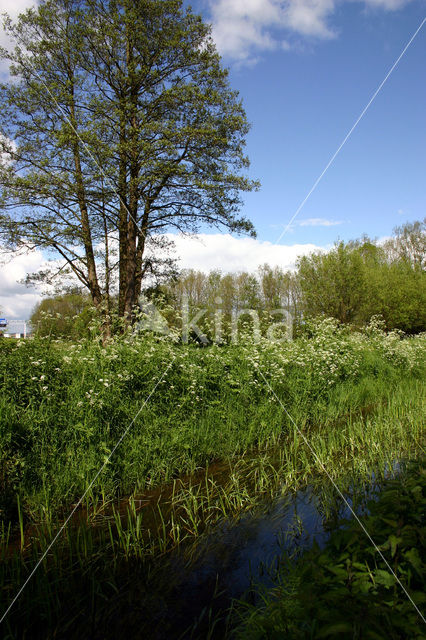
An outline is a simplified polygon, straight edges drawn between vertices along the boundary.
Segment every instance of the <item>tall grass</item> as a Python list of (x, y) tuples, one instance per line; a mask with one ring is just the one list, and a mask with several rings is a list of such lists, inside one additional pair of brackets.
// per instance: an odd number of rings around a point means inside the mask
[[(278, 439), (294, 429), (271, 392), (271, 387), (302, 430), (308, 431), (316, 424), (325, 425), (341, 418), (345, 422), (360, 409), (386, 401), (403, 380), (421, 380), (426, 340), (421, 337), (405, 340), (376, 331), (364, 334), (347, 332), (326, 320), (311, 338), (280, 345), (272, 343), (250, 344), (203, 349), (157, 341), (151, 337), (118, 340), (106, 348), (90, 342), (68, 343), (39, 340), (0, 344), (0, 474), (1, 492), (0, 517), (18, 522), (17, 493), (26, 519), (45, 520), (74, 503), (84, 492), (100, 467), (108, 461), (105, 469), (89, 492), (87, 500), (94, 508), (99, 502), (158, 485), (184, 473), (190, 473), (216, 459), (223, 459)], [(111, 452), (126, 427), (131, 423), (163, 372), (171, 362), (170, 370), (136, 420), (119, 449), (109, 458)]]
[[(132, 497), (102, 512), (88, 512), (70, 523), (43, 562), (7, 619), (7, 628), (11, 638), (21, 637), (31, 629), (31, 637), (52, 638), (59, 628), (60, 637), (113, 638), (140, 625), (147, 637), (154, 637), (152, 628), (164, 602), (174, 601), (178, 578), (164, 553), (181, 545), (188, 563), (198, 556), (197, 546), (190, 545), (226, 518), (236, 517), (267, 507), (277, 496), (309, 483), (330, 488), (324, 492), (322, 512), (332, 511), (336, 495), (321, 465), (296, 432), (281, 438), (277, 445), (208, 469), (194, 477), (176, 479), (161, 491)], [(341, 425), (330, 423), (327, 429), (311, 428), (310, 443), (325, 466), (329, 475), (342, 491), (368, 480), (374, 468), (378, 479), (396, 458), (418, 456), (423, 424), (420, 396), (406, 384), (366, 417), (360, 413), (352, 418), (342, 437)], [(60, 524), (43, 523), (24, 533), (22, 553), (20, 539), (11, 547), (8, 532), (4, 531), (0, 569), (1, 598), (0, 607), (4, 610), (47, 547)], [(172, 619), (164, 619), (166, 637), (176, 637)], [(113, 613), (123, 621), (121, 631), (117, 630), (117, 622), (112, 619)], [(132, 607), (133, 619), (128, 619), (127, 607)]]

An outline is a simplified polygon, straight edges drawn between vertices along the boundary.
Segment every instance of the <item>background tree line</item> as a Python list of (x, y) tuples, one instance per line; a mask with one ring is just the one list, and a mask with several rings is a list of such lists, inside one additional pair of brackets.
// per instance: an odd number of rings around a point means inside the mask
[[(215, 313), (220, 308), (226, 335), (232, 323), (232, 314), (243, 314), (244, 310), (251, 309), (258, 311), (263, 324), (273, 321), (271, 313), (280, 307), (291, 313), (297, 326), (303, 326), (305, 319), (323, 316), (334, 317), (342, 323), (363, 326), (374, 315), (381, 315), (388, 329), (399, 329), (407, 333), (417, 333), (426, 330), (426, 283), (425, 276), (426, 244), (425, 221), (418, 221), (396, 228), (392, 237), (383, 243), (377, 243), (367, 237), (346, 243), (338, 242), (329, 252), (318, 252), (299, 258), (295, 271), (285, 271), (278, 267), (260, 266), (256, 272), (223, 273), (217, 270), (209, 273), (188, 269), (144, 290), (144, 294), (160, 308), (172, 325), (179, 326), (182, 306), (187, 299), (191, 317), (203, 308), (207, 311), (200, 320), (198, 325), (208, 333), (212, 333)], [(87, 329), (94, 317), (88, 297), (74, 292), (58, 298), (46, 299), (36, 308), (32, 316), (32, 324), (43, 334), (79, 335)], [(67, 322), (55, 323), (54, 315), (59, 313), (69, 318)]]

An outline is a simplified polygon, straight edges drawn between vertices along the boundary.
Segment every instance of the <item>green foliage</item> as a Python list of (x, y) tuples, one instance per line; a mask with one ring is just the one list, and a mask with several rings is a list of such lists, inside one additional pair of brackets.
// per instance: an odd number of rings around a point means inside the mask
[(108, 302), (112, 280), (118, 270), (119, 316), (131, 315), (139, 297), (143, 275), (171, 269), (170, 261), (157, 255), (168, 244), (164, 232), (176, 230), (192, 232), (209, 223), (232, 231), (254, 233), (253, 225), (239, 213), (242, 193), (257, 188), (259, 184), (245, 175), (249, 162), (243, 150), (249, 127), (238, 93), (231, 89), (228, 77), (210, 35), (210, 28), (180, 0), (105, 1), (101, 0), (43, 0), (19, 17), (16, 24), (6, 20), (7, 33), (17, 45), (13, 52), (0, 51), (11, 64), (11, 81), (0, 85), (0, 151), (8, 161), (0, 165), (0, 235), (12, 246), (37, 247), (55, 256), (60, 262), (35, 276), (37, 280), (72, 275), (88, 290), (96, 307)]
[[(288, 316), (281, 311), (284, 310), (296, 318), (298, 314), (297, 301), (298, 294), (296, 277), (278, 267), (273, 269), (267, 265), (263, 265), (254, 273), (244, 272), (223, 274), (220, 270), (212, 271), (208, 274), (190, 269), (182, 272), (180, 276), (162, 285), (160, 289), (175, 312), (172, 325), (180, 328), (182, 309), (187, 303), (190, 318), (198, 317), (196, 324), (211, 342), (219, 339), (225, 343), (233, 341), (233, 336), (243, 331), (252, 333), (257, 321), (261, 334), (265, 336), (269, 330), (274, 331), (277, 338), (290, 338), (287, 322)], [(256, 313), (255, 323), (249, 311)]]
[[(350, 469), (350, 477), (370, 477), (372, 467), (381, 475), (387, 463), (418, 450), (424, 437), (424, 336), (403, 339), (398, 333), (386, 334), (378, 318), (364, 332), (353, 332), (331, 319), (307, 325), (305, 335), (292, 343), (251, 342), (225, 347), (199, 348), (148, 335), (123, 335), (104, 346), (88, 339), (74, 342), (44, 338), (14, 342), (3, 341), (0, 347), (0, 554), (0, 603), (3, 611), (44, 552), (61, 524), (106, 461), (105, 468), (88, 492), (82, 505), (34, 575), (6, 620), (5, 637), (86, 637), (116, 638), (128, 631), (130, 636), (149, 635), (157, 622), (167, 638), (178, 634), (173, 623), (163, 619), (165, 598), (175, 598), (173, 569), (156, 561), (170, 549), (194, 539), (226, 517), (248, 513), (283, 491), (314, 481), (324, 486), (323, 464), (340, 485), (343, 469)], [(293, 574), (286, 583), (285, 619), (300, 620), (305, 606), (299, 599), (300, 579)], [(387, 589), (387, 578), (378, 564), (375, 579), (379, 590)], [(389, 552), (397, 557), (400, 545), (398, 531), (389, 540)], [(133, 497), (143, 490), (150, 504), (137, 510)], [(420, 565), (412, 543), (404, 560), (413, 567)], [(296, 429), (271, 392), (271, 386), (299, 427)], [(130, 429), (111, 459), (107, 458), (129, 425)], [(168, 366), (164, 380), (154, 387)]]
[[(115, 638), (123, 635), (151, 637), (154, 624), (160, 637), (181, 638), (192, 623), (198, 628), (198, 622), (181, 613), (188, 596), (179, 584), (180, 574), (172, 555), (170, 566), (166, 552), (180, 545), (187, 562), (205, 548), (200, 536), (225, 519), (263, 509), (279, 494), (312, 482), (321, 504), (320, 513), (338, 512), (339, 496), (332, 492), (320, 466), (300, 437), (291, 432), (252, 452), (186, 477), (182, 476), (168, 485), (124, 500), (109, 506), (107, 485), (103, 484), (100, 496), (93, 492), (59, 538), (7, 617), (5, 627), (12, 638), (29, 634), (34, 638), (66, 637), (93, 638)], [(325, 408), (317, 404), (318, 422), (310, 425), (309, 440), (332, 476), (344, 492), (357, 481), (363, 496), (363, 481), (371, 478), (372, 468), (380, 479), (388, 461), (408, 454), (415, 438), (420, 438), (424, 422), (419, 411), (421, 387), (410, 377), (390, 390), (388, 401), (364, 416), (362, 402), (383, 393), (383, 385), (372, 388), (371, 377), (364, 380), (371, 393), (365, 397), (356, 386), (335, 386)], [(15, 520), (21, 524), (0, 526), (0, 552), (3, 556), (0, 566), (0, 607), (4, 610), (47, 547), (63, 519), (50, 518), (49, 501), (54, 497), (47, 484), (40, 524), (25, 526), (25, 515), (20, 508), (22, 501), (28, 507), (28, 496), (22, 496), (16, 506)], [(288, 617), (297, 621), (303, 608), (297, 596), (300, 577), (286, 570), (284, 583), (279, 587), (288, 595), (281, 603)], [(195, 637), (216, 637), (209, 623), (205, 632), (200, 631)], [(170, 605), (181, 620), (164, 613)], [(222, 430), (224, 426), (210, 423), (210, 430)], [(125, 454), (128, 461), (129, 445), (126, 438)], [(229, 637), (219, 629), (217, 638)], [(174, 433), (178, 445), (181, 428)], [(260, 419), (274, 418), (264, 412)], [(141, 447), (149, 446), (149, 442), (140, 441)], [(350, 406), (350, 414), (340, 414)], [(226, 429), (225, 437), (234, 435)], [(221, 418), (216, 412), (210, 418)], [(88, 629), (87, 620), (93, 621)]]
[[(426, 573), (425, 552), (426, 465), (424, 460), (396, 478), (387, 481), (378, 499), (370, 502), (368, 516), (362, 518), (364, 531), (356, 520), (340, 522), (340, 529), (333, 531), (324, 549), (315, 546), (296, 560), (282, 557), (277, 586), (272, 592), (263, 596), (265, 604), (260, 608), (246, 607), (244, 623), (235, 635), (239, 638), (285, 638), (293, 639), (334, 637), (377, 640), (381, 639), (424, 638), (424, 622), (413, 604), (422, 612), (426, 599), (423, 588)], [(413, 603), (401, 587), (401, 582), (404, 586)], [(372, 543), (373, 539), (381, 553)]]
[(92, 304), (89, 296), (77, 292), (73, 292), (50, 298), (44, 298), (41, 302), (37, 304), (30, 317), (30, 323), (35, 333), (39, 336), (57, 338), (79, 339), (90, 336), (90, 326), (91, 322), (96, 315), (96, 311)]
[[(161, 285), (158, 289), (167, 300), (167, 306), (175, 309), (170, 318), (172, 326), (180, 327), (182, 305), (187, 301), (191, 318), (198, 316), (197, 325), (210, 341), (215, 340), (217, 319), (222, 325), (221, 339), (225, 342), (232, 341), (233, 326), (253, 327), (253, 320), (247, 312), (248, 308), (256, 312), (261, 333), (265, 336), (269, 329), (277, 332), (277, 336), (284, 337), (286, 312), (292, 315), (294, 334), (302, 333), (310, 318), (333, 317), (341, 323), (359, 327), (366, 326), (372, 317), (381, 315), (388, 331), (398, 329), (410, 334), (420, 333), (426, 329), (426, 288), (424, 264), (424, 250), (425, 242), (424, 223), (416, 222), (395, 230), (395, 235), (381, 246), (366, 238), (348, 243), (340, 242), (331, 251), (314, 253), (300, 259), (295, 273), (264, 265), (255, 272), (222, 273), (219, 269), (208, 273), (192, 270), (183, 271), (180, 275)], [(282, 322), (281, 327), (272, 325)]]
[(367, 237), (358, 242), (339, 243), (328, 253), (316, 253), (301, 258), (298, 263), (298, 273), (302, 296), (301, 305), (305, 316), (330, 315), (343, 323), (351, 323), (360, 326), (368, 322), (371, 316), (379, 314), (383, 316), (388, 329), (399, 329), (409, 333), (424, 331), (426, 327), (426, 273), (424, 269), (425, 249), (425, 224), (418, 222), (395, 229), (395, 236), (382, 246), (374, 244)]
[[(292, 425), (270, 392), (271, 386), (299, 425), (334, 419), (360, 402), (360, 406), (386, 398), (404, 377), (412, 384), (423, 375), (425, 337), (403, 339), (397, 334), (387, 334), (374, 324), (364, 334), (347, 331), (331, 319), (310, 327), (311, 336), (280, 344), (264, 341), (258, 344), (248, 342), (228, 347), (213, 346), (203, 349), (149, 336), (122, 336), (106, 346), (89, 341), (71, 343), (46, 338), (2, 343), (0, 350), (1, 410), (0, 442), (5, 481), (13, 492), (18, 485), (25, 497), (24, 504), (28, 513), (71, 502), (81, 494), (125, 429), (138, 414), (122, 448), (114, 455), (93, 490), (113, 495), (156, 484), (218, 458), (223, 458), (288, 433)], [(137, 413), (168, 366), (168, 372), (143, 410)]]
[(300, 285), (304, 295), (304, 301), (305, 311), (312, 315), (321, 315), (331, 316), (343, 323), (353, 323), (359, 320), (360, 307), (366, 284), (362, 258), (358, 251), (346, 247), (342, 241), (332, 251), (325, 253), (315, 253), (310, 256), (305, 256), (300, 259), (299, 264)]

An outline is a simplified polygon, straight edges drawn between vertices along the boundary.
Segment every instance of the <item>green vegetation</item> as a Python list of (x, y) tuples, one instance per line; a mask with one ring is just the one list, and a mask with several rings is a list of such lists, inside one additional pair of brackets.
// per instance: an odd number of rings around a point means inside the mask
[(145, 274), (170, 272), (173, 266), (167, 254), (166, 231), (194, 231), (204, 225), (213, 225), (230, 231), (254, 233), (252, 224), (239, 213), (241, 193), (258, 187), (258, 183), (246, 177), (249, 162), (243, 150), (249, 127), (241, 101), (229, 85), (228, 75), (214, 46), (209, 27), (180, 0), (107, 1), (101, 0), (43, 0), (20, 16), (15, 24), (6, 20), (6, 31), (17, 46), (13, 52), (0, 51), (0, 55), (10, 63), (11, 79), (0, 86), (0, 152), (5, 161), (0, 164), (0, 237), (11, 247), (39, 248), (60, 261), (28, 277), (32, 281), (48, 281), (59, 276), (68, 285), (70, 274), (90, 295), (94, 306), (104, 315), (104, 336), (109, 336), (110, 297), (118, 287), (118, 315), (123, 318), (133, 315)]
[(370, 404), (384, 401), (403, 383), (409, 381), (413, 390), (420, 381), (424, 357), (425, 341), (423, 336), (403, 340), (398, 334), (385, 334), (373, 324), (362, 334), (338, 326), (334, 320), (326, 320), (310, 328), (310, 336), (279, 344), (274, 342), (248, 343), (227, 347), (214, 346), (204, 349), (146, 337), (125, 337), (105, 347), (92, 342), (68, 343), (45, 339), (2, 344), (0, 355), (2, 390), (0, 398), (2, 510), (13, 510), (14, 496), (19, 491), (25, 512), (35, 519), (72, 503), (82, 494), (150, 393), (158, 386), (147, 404), (137, 417), (119, 451), (113, 455), (92, 488), (93, 495), (112, 497), (153, 486), (219, 458), (225, 458), (286, 435), (293, 426), (271, 392), (271, 387), (302, 430), (316, 424), (324, 424)]
[[(56, 534), (60, 534), (5, 621), (9, 637), (22, 637), (31, 629), (32, 637), (116, 637), (120, 633), (150, 633), (166, 603), (175, 600), (178, 578), (168, 566), (167, 551), (194, 542), (222, 520), (257, 510), (281, 493), (314, 482), (325, 486), (331, 477), (343, 488), (368, 479), (373, 468), (379, 477), (393, 460), (417, 456), (424, 440), (424, 368), (426, 343), (423, 335), (406, 338), (397, 333), (385, 333), (376, 319), (364, 331), (355, 331), (330, 319), (305, 326), (305, 333), (293, 342), (245, 342), (231, 346), (200, 348), (146, 335), (124, 335), (106, 345), (88, 340), (73, 343), (45, 338), (13, 342), (2, 341), (0, 352), (2, 390), (0, 398), (1, 566), (1, 607), (4, 611)], [(189, 618), (176, 623), (166, 618), (160, 625), (166, 637), (178, 637), (192, 622)], [(85, 491), (84, 501), (62, 532), (60, 527)], [(128, 425), (132, 424), (119, 448), (108, 458)], [(275, 399), (272, 388), (292, 417), (294, 423)], [(211, 632), (202, 627), (200, 638)], [(102, 473), (90, 484), (104, 463)]]
[[(177, 276), (160, 279), (162, 283), (144, 288), (145, 299), (152, 301), (166, 318), (170, 327), (182, 335), (182, 314), (186, 305), (191, 319), (197, 316), (197, 325), (210, 341), (232, 342), (233, 326), (254, 323), (249, 310), (256, 313), (260, 332), (265, 336), (269, 330), (280, 331), (274, 324), (286, 322), (286, 313), (292, 315), (295, 335), (302, 330), (306, 319), (333, 317), (341, 323), (361, 328), (367, 324), (372, 316), (380, 315), (387, 330), (401, 330), (409, 334), (415, 334), (426, 330), (426, 290), (424, 257), (426, 253), (424, 222), (414, 222), (395, 229), (393, 237), (380, 245), (365, 237), (358, 241), (337, 244), (330, 251), (311, 254), (300, 259), (295, 272), (286, 272), (279, 268), (263, 265), (254, 273), (245, 272), (224, 274), (217, 270), (207, 273), (191, 270), (183, 271)], [(49, 335), (53, 337), (86, 337), (95, 326), (91, 321), (97, 317), (95, 309), (87, 306), (87, 297), (68, 294), (44, 300), (36, 309), (31, 320), (39, 335)], [(110, 299), (110, 323), (113, 334), (122, 331), (123, 325), (117, 313), (117, 301), (113, 295)], [(76, 322), (74, 309), (78, 307), (86, 309)], [(220, 336), (217, 328), (220, 323)]]
[(224, 325), (223, 338), (229, 342), (232, 320), (251, 309), (256, 310), (260, 321), (260, 328), (265, 333), (272, 322), (284, 319), (278, 314), (274, 319), (273, 313), (282, 308), (292, 315), (296, 333), (307, 318), (333, 317), (341, 323), (364, 327), (372, 316), (380, 315), (388, 331), (397, 329), (413, 334), (426, 330), (426, 276), (425, 265), (426, 245), (425, 222), (416, 221), (395, 229), (393, 236), (383, 244), (379, 244), (366, 237), (356, 241), (338, 243), (329, 251), (316, 253), (300, 258), (295, 272), (286, 272), (278, 267), (262, 266), (254, 273), (242, 272), (227, 275), (215, 270), (208, 274), (191, 270), (147, 292), (164, 311), (172, 324), (179, 324), (179, 313), (186, 299), (193, 313), (204, 310), (198, 324), (210, 339), (214, 339), (214, 320), (219, 308)]
[(32, 313), (30, 319), (30, 324), (34, 333), (41, 337), (61, 337), (69, 339), (77, 339), (90, 336), (90, 326), (95, 317), (95, 310), (90, 303), (90, 296), (81, 294), (80, 290), (77, 289), (51, 298), (45, 298), (37, 304)]
[[(301, 440), (293, 433), (276, 447), (230, 463), (228, 471), (216, 478), (205, 473), (189, 482), (181, 479), (167, 488), (165, 498), (161, 502), (161, 494), (153, 494), (153, 500), (141, 510), (138, 500), (132, 498), (116, 509), (106, 509), (101, 503), (72, 522), (60, 536), (7, 618), (9, 638), (22, 637), (29, 628), (34, 638), (53, 637), (59, 630), (61, 637), (114, 638), (126, 633), (152, 638), (154, 624), (160, 637), (178, 638), (194, 622), (190, 619), (177, 621), (163, 616), (164, 610), (179, 597), (183, 607), (185, 593), (178, 595), (180, 575), (164, 554), (168, 550), (196, 538), (224, 518), (254, 510), (280, 492), (314, 478), (318, 486), (329, 487), (328, 479)], [(387, 460), (412, 450), (413, 434), (420, 438), (423, 422), (419, 416), (418, 395), (405, 396), (408, 385), (389, 406), (382, 405), (377, 415), (370, 415), (368, 419), (354, 414), (344, 435), (334, 434), (330, 423), (322, 438), (319, 432), (313, 443), (316, 450), (319, 443), (330, 452), (330, 459), (322, 458), (342, 490), (355, 479), (360, 483), (369, 477), (370, 470), (375, 467), (380, 475)], [(3, 529), (3, 556), (0, 568), (0, 579), (3, 586), (1, 606), (5, 609), (13, 595), (28, 576), (54, 536), (58, 525), (45, 523), (26, 531), (21, 527), (13, 545), (8, 545), (7, 532)], [(201, 639), (214, 630), (214, 618), (194, 636)], [(198, 550), (188, 546), (186, 554), (189, 563)], [(343, 475), (342, 452), (346, 452), (348, 467)], [(224, 638), (223, 628), (219, 627), (218, 634), (210, 637)], [(333, 502), (326, 494), (324, 509)], [(348, 436), (353, 450), (348, 452)], [(226, 617), (227, 610), (219, 612)]]
[(302, 298), (302, 311), (310, 316), (327, 315), (337, 318), (340, 322), (356, 324), (361, 327), (373, 314), (381, 314), (388, 329), (399, 329), (406, 332), (415, 333), (426, 329), (426, 279), (425, 265), (426, 247), (425, 220), (422, 222), (408, 223), (394, 230), (394, 236), (381, 246), (366, 238), (356, 242), (338, 243), (331, 252), (314, 254), (300, 258), (298, 271)]
[[(229, 614), (230, 599), (215, 607), (216, 585), (197, 614), (184, 601), (176, 557), (189, 569), (209, 535), (274, 505), (278, 496), (308, 486), (318, 489), (323, 513), (336, 511), (336, 488), (356, 491), (373, 476), (382, 481), (393, 462), (418, 458), (424, 442), (426, 326), (424, 221), (404, 225), (383, 245), (366, 238), (301, 258), (294, 273), (263, 265), (256, 274), (177, 273), (168, 232), (193, 233), (209, 224), (231, 232), (256, 233), (250, 221), (240, 215), (241, 194), (259, 186), (245, 175), (249, 162), (243, 150), (250, 125), (210, 36), (211, 28), (181, 0), (77, 0), (42, 0), (13, 23), (6, 18), (6, 31), (18, 43), (14, 51), (0, 51), (10, 63), (10, 80), (0, 86), (0, 238), (7, 250), (34, 248), (55, 259), (44, 269), (27, 277), (27, 283), (62, 281), (61, 294), (42, 301), (32, 313), (33, 339), (0, 340), (0, 612), (3, 638), (15, 638), (222, 637), (323, 637), (340, 632), (353, 638), (420, 637), (418, 621), (393, 576), (352, 524), (334, 533), (324, 552), (316, 548), (297, 559), (283, 557), (276, 591), (266, 595), (263, 609), (245, 610), (243, 625), (238, 630)], [(419, 466), (388, 487), (366, 522), (415, 601), (421, 605), (420, 580), (424, 575), (421, 514), (425, 470)]]
[[(387, 481), (377, 501), (370, 501), (368, 517), (362, 517), (362, 522), (371, 539), (362, 531), (359, 523), (355, 520), (340, 522), (340, 528), (333, 531), (324, 549), (316, 545), (296, 558), (283, 554), (277, 574), (275, 588), (262, 594), (263, 604), (257, 607), (246, 605), (239, 610), (244, 620), (234, 637), (245, 639), (282, 639), (329, 638), (333, 637), (377, 640), (425, 637), (425, 624), (421, 617), (426, 601), (424, 582), (426, 571), (425, 521), (426, 495), (426, 464), (423, 457), (422, 462), (412, 466), (399, 477)], [(400, 583), (406, 588), (409, 597), (404, 591)], [(373, 546), (372, 539), (381, 553)]]

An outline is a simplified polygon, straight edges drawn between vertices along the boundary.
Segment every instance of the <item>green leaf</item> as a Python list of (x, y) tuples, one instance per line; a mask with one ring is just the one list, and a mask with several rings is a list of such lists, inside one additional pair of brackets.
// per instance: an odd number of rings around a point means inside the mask
[(396, 551), (398, 544), (402, 541), (401, 537), (396, 537), (395, 535), (391, 535), (388, 539), (390, 546), (392, 558), (395, 556)]
[(348, 574), (346, 569), (344, 568), (340, 565), (335, 565), (337, 566), (329, 566), (326, 568), (336, 576), (340, 578), (346, 579)]
[(377, 583), (389, 588), (395, 584), (396, 580), (392, 574), (387, 571), (380, 569), (376, 569), (373, 574), (376, 582)]
[(422, 561), (416, 548), (412, 548), (404, 553), (403, 557), (408, 560), (411, 565), (412, 565), (419, 575), (421, 575), (424, 573), (424, 569)]

